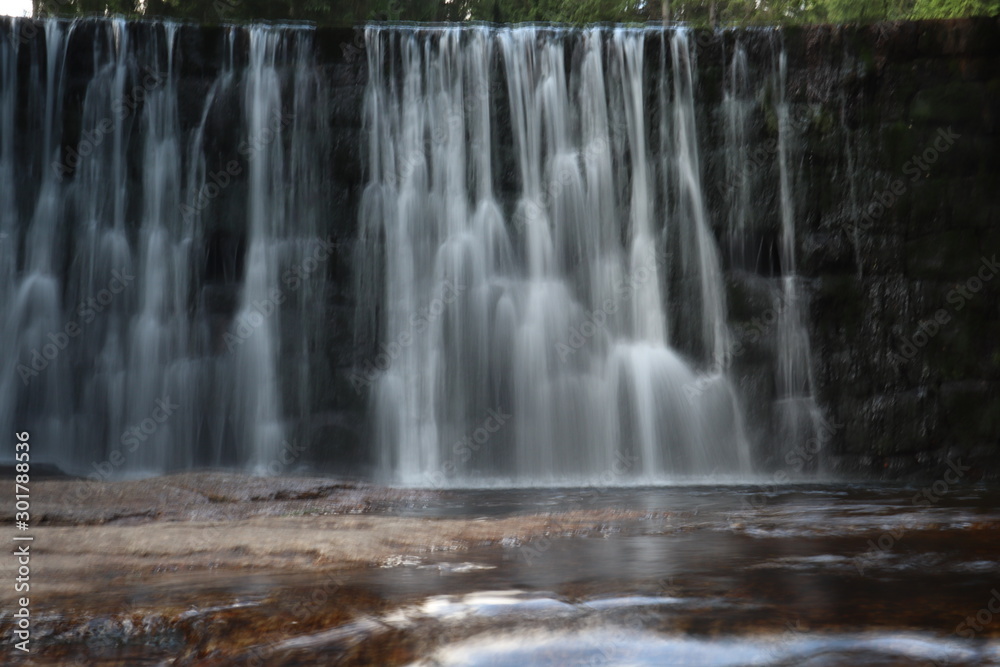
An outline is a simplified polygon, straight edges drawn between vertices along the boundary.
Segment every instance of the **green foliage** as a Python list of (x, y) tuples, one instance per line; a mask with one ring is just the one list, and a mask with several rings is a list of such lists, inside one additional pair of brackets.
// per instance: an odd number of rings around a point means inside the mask
[(797, 24), (823, 22), (841, 23), (924, 18), (947, 18), (979, 15), (1000, 16), (1000, 0), (672, 0), (666, 3), (659, 0), (35, 0), (35, 15), (116, 14), (130, 16), (165, 16), (211, 23), (258, 20), (309, 20), (325, 25), (351, 25), (370, 20), (405, 21), (452, 21), (475, 20), (499, 22), (558, 22), (574, 24), (601, 22), (661, 21), (665, 5), (669, 7), (669, 19), (697, 25)]
[(1000, 16), (1000, 0), (916, 0), (911, 16), (917, 18), (957, 17), (978, 16)]

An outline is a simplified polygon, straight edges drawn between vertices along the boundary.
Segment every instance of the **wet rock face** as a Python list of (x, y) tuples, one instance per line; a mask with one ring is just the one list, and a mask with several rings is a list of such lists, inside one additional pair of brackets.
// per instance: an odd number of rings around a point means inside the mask
[[(949, 455), (975, 461), (973, 475), (995, 475), (1000, 431), (1000, 360), (995, 343), (1000, 332), (1000, 207), (994, 185), (1000, 181), (1000, 160), (997, 156), (1000, 108), (995, 91), (1000, 90), (1000, 25), (994, 18), (956, 21), (906, 23), (789, 34), (789, 67), (797, 104), (824, 104), (842, 119), (823, 132), (810, 125), (805, 135), (802, 159), (806, 174), (799, 238), (802, 249), (799, 271), (808, 277), (811, 288), (811, 337), (822, 405), (835, 422), (848, 425), (834, 438), (835, 461), (846, 470), (866, 470), (895, 477), (937, 471)], [(794, 56), (801, 43), (807, 47), (807, 58)], [(819, 90), (814, 81), (829, 82), (829, 91)]]
[[(1000, 336), (1000, 151), (1000, 24), (996, 18), (850, 26), (797, 27), (784, 30), (779, 41), (787, 54), (787, 95), (798, 132), (793, 152), (797, 269), (805, 282), (816, 391), (829, 423), (840, 424), (823, 447), (834, 470), (905, 476), (920, 472), (933, 475), (949, 455), (975, 461), (975, 475), (995, 475), (1000, 459), (1000, 354), (995, 343)], [(327, 266), (330, 288), (325, 295), (330, 320), (327, 359), (333, 381), (321, 397), (325, 412), (310, 415), (308, 436), (324, 454), (315, 464), (335, 467), (345, 462), (361, 471), (370, 461), (364, 430), (366, 403), (348, 381), (360, 352), (353, 337), (355, 304), (353, 271), (358, 208), (364, 181), (363, 101), (368, 59), (362, 30), (318, 29), (313, 40), (319, 68), (329, 87), (330, 179), (324, 184), (336, 213), (327, 224), (337, 250)], [(754, 320), (772, 305), (768, 285), (779, 279), (781, 268), (773, 260), (779, 233), (773, 143), (777, 131), (772, 101), (764, 100), (750, 148), (763, 148), (754, 173), (761, 184), (755, 196), (754, 234), (741, 244), (727, 244), (726, 196), (724, 167), (723, 92), (733, 45), (743, 43), (752, 69), (773, 61), (772, 42), (758, 31), (696, 32), (698, 115), (706, 198), (729, 277), (730, 327), (737, 331), (754, 331)], [(220, 28), (183, 26), (178, 35), (179, 66), (182, 73), (182, 125), (194, 124), (200, 100), (222, 63)], [(224, 279), (240, 266), (244, 230), (225, 229), (207, 237), (206, 292), (220, 319), (231, 315), (237, 287)], [(769, 431), (767, 405), (754, 406), (758, 395), (773, 395), (773, 344), (751, 342), (734, 367), (755, 432)], [(76, 30), (67, 63), (66, 137), (78, 136), (80, 100), (93, 65), (94, 29), (85, 23)], [(37, 46), (30, 41), (19, 51), (19, 67), (28, 69)], [(650, 63), (660, 61), (661, 39), (650, 37), (646, 56)], [(759, 452), (766, 465), (781, 468), (781, 458), (764, 444)], [(0, 36), (12, 38), (10, 19), (0, 19)], [(42, 32), (40, 24), (20, 23), (21, 34)], [(659, 109), (649, 106), (651, 126), (658, 127)], [(510, 170), (497, 169), (501, 181)]]

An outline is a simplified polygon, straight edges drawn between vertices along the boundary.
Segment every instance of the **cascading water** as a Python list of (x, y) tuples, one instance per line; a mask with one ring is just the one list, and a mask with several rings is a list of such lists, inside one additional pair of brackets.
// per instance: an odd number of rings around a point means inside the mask
[[(39, 142), (41, 161), (30, 169), (38, 185), (19, 192), (17, 176), (27, 170), (17, 161), (16, 128), (17, 55), (24, 46), (15, 39), (4, 39), (0, 45), (4, 64), (0, 68), (4, 74), (3, 89), (12, 103), (5, 113), (0, 155), (7, 162), (0, 170), (9, 180), (3, 182), (5, 218), (3, 246), (6, 262), (11, 268), (4, 286), (6, 310), (4, 318), (4, 340), (7, 347), (0, 390), (0, 427), (13, 431), (15, 416), (26, 419), (41, 438), (54, 444), (54, 457), (70, 457), (72, 407), (62, 387), (69, 385), (71, 366), (65, 355), (44, 359), (47, 374), (33, 383), (20, 382), (17, 367), (49, 333), (63, 331), (63, 317), (57, 263), (63, 242), (57, 222), (62, 213), (61, 185), (59, 175), (46, 167), (50, 160), (58, 160), (61, 145), (63, 69), (69, 32), (65, 24), (52, 22), (45, 25), (44, 51), (38, 54), (38, 43), (27, 45), (39, 55), (32, 68), (33, 82), (42, 99), (31, 100), (30, 111), (40, 122), (35, 140)], [(44, 72), (38, 65), (39, 59), (44, 63)], [(18, 196), (23, 192), (31, 199)]]
[(752, 195), (761, 163), (753, 159), (753, 147), (749, 136), (751, 129), (751, 117), (755, 104), (754, 91), (751, 84), (746, 48), (740, 41), (734, 45), (726, 74), (723, 98), (725, 157), (725, 177), (717, 181), (716, 188), (721, 196), (727, 213), (727, 227), (730, 265), (742, 268), (755, 266), (760, 251), (752, 244), (755, 219)]
[[(70, 470), (104, 477), (209, 465), (239, 465), (279, 473), (296, 460), (280, 453), (282, 440), (295, 435), (285, 422), (289, 412), (309, 413), (310, 364), (307, 357), (323, 335), (323, 272), (308, 264), (325, 242), (318, 223), (328, 215), (321, 187), (326, 130), (321, 112), (326, 100), (312, 63), (311, 30), (264, 26), (224, 31), (225, 61), (200, 101), (181, 92), (180, 24), (48, 20), (42, 32), (20, 30), (16, 20), (0, 44), (0, 232), (0, 294), (6, 351), (0, 383), (0, 429), (31, 431), (43, 456)], [(63, 73), (69, 51), (93, 54), (79, 109), (64, 108), (71, 85)], [(66, 115), (79, 118), (78, 135), (63, 137)], [(18, 70), (19, 51), (28, 50), (32, 67)], [(288, 366), (279, 378), (279, 354)], [(29, 94), (19, 105), (18, 90)]]
[[(775, 396), (771, 416), (778, 457), (784, 460), (785, 453), (802, 448), (808, 440), (819, 432), (820, 413), (813, 396), (809, 341), (802, 308), (803, 297), (796, 269), (795, 210), (795, 142), (801, 123), (794, 120), (786, 96), (786, 61), (779, 35), (771, 30), (758, 35), (756, 46), (770, 56), (772, 71), (751, 72), (746, 44), (737, 39), (727, 60), (722, 104), (725, 142), (724, 177), (717, 183), (727, 220), (727, 239), (731, 268), (742, 276), (742, 281), (765, 293), (771, 305), (764, 327), (773, 331), (768, 338), (774, 341), (774, 374)], [(774, 126), (768, 139), (761, 141), (759, 135), (769, 110)], [(773, 219), (778, 221), (778, 230), (773, 229)], [(770, 102), (766, 109), (762, 97)]]
[[(713, 191), (714, 153), (705, 152), (705, 105), (699, 101), (700, 48), (686, 29), (517, 27), (423, 28), (373, 26), (366, 28), (365, 153), (355, 252), (356, 350), (331, 349), (331, 340), (350, 319), (336, 297), (345, 290), (323, 263), (333, 250), (326, 234), (354, 205), (351, 193), (334, 205), (332, 100), (312, 28), (285, 26), (227, 27), (207, 41), (194, 26), (114, 20), (0, 21), (0, 183), (0, 297), (6, 353), (0, 367), (0, 428), (31, 431), (42, 456), (69, 470), (105, 477), (216, 465), (279, 473), (295, 464), (329, 463), (341, 449), (321, 436), (348, 384), (371, 401), (371, 445), (354, 450), (358, 470), (370, 463), (387, 479), (409, 484), (638, 483), (697, 477), (747, 476), (759, 459), (816, 432), (801, 284), (795, 273), (795, 145), (780, 47), (761, 57), (735, 43), (723, 85), (724, 197)], [(727, 282), (759, 271), (760, 238), (777, 239), (769, 273), (752, 276), (780, 296), (780, 316), (767, 340), (773, 351), (764, 370), (774, 386), (763, 397), (752, 392), (730, 318)], [(776, 116), (774, 160), (757, 164), (765, 107)], [(741, 405), (754, 404), (754, 447), (747, 441)], [(349, 373), (369, 350), (378, 372)]]
[[(589, 30), (579, 34), (545, 27), (410, 30), (370, 26), (367, 31), (369, 78), (366, 102), (370, 175), (361, 211), (362, 272), (359, 320), (369, 332), (379, 322), (381, 354), (388, 363), (372, 387), (381, 468), (387, 477), (414, 484), (463, 483), (486, 477), (541, 483), (591, 481), (610, 474), (616, 483), (680, 476), (750, 473), (750, 456), (737, 403), (725, 375), (728, 342), (722, 274), (703, 199), (694, 116), (692, 48), (684, 31), (673, 32), (670, 40), (672, 89), (670, 179), (655, 173), (648, 104), (646, 41), (653, 32), (639, 29)], [(696, 296), (677, 328), (691, 333), (687, 355), (670, 345), (667, 289), (668, 257), (677, 254), (685, 292)], [(495, 165), (512, 171), (513, 197), (496, 197)], [(666, 211), (667, 193), (656, 185), (666, 180), (676, 191), (677, 206)], [(512, 146), (499, 137), (497, 127), (508, 128)], [(680, 237), (680, 249), (667, 245)]]
[[(691, 340), (701, 342), (704, 358), (711, 362), (717, 371), (724, 369), (730, 346), (726, 318), (724, 287), (717, 248), (709, 225), (701, 182), (701, 173), (694, 106), (694, 68), (691, 61), (692, 55), (686, 32), (678, 30), (671, 38), (671, 56), (674, 67), (674, 130), (679, 192), (677, 216), (680, 224), (680, 256), (686, 284), (695, 286), (693, 290), (689, 289), (687, 302), (700, 304), (700, 321), (701, 331), (691, 336)], [(697, 323), (699, 318), (692, 318)]]
[(813, 395), (814, 382), (811, 369), (809, 336), (803, 320), (801, 290), (796, 269), (794, 170), (792, 165), (794, 136), (788, 104), (786, 98), (787, 62), (785, 51), (781, 50), (777, 58), (776, 87), (778, 93), (776, 107), (778, 122), (778, 158), (781, 232), (781, 253), (783, 306), (780, 311), (777, 329), (777, 343), (778, 357), (776, 381), (777, 389), (778, 433), (782, 443), (790, 450), (801, 446), (819, 433), (820, 414)]

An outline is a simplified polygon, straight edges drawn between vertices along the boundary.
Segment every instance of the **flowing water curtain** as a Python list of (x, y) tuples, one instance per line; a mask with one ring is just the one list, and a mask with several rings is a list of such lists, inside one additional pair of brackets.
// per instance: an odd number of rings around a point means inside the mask
[(729, 352), (729, 334), (726, 322), (726, 304), (718, 250), (712, 234), (704, 199), (701, 178), (701, 159), (699, 151), (694, 95), (696, 64), (693, 60), (697, 51), (685, 29), (677, 29), (670, 40), (674, 88), (674, 146), (676, 151), (678, 188), (678, 221), (680, 225), (680, 251), (682, 270), (690, 284), (698, 287), (685, 293), (686, 298), (700, 306), (700, 333), (692, 335), (692, 339), (702, 343), (701, 357), (716, 373), (727, 368)]
[(758, 250), (754, 247), (755, 229), (751, 200), (754, 192), (752, 179), (754, 174), (762, 169), (766, 159), (766, 154), (759, 162), (754, 160), (754, 147), (750, 141), (751, 119), (755, 105), (746, 49), (741, 39), (733, 45), (731, 59), (725, 63), (726, 69), (723, 97), (725, 132), (725, 176), (716, 182), (716, 190), (723, 199), (727, 215), (727, 240), (729, 248), (729, 264), (736, 268), (754, 271)]
[[(692, 236), (686, 260), (699, 297), (698, 349), (707, 350), (708, 384), (668, 344), (665, 226), (672, 222), (654, 211), (665, 200), (649, 146), (653, 117), (647, 112), (644, 52), (651, 31), (628, 29), (570, 32), (548, 28), (415, 30), (371, 26), (367, 31), (370, 82), (366, 94), (369, 180), (360, 211), (359, 330), (380, 333), (371, 395), (382, 470), (387, 477), (411, 483), (454, 482), (511, 476), (524, 481), (593, 480), (627, 456), (631, 464), (617, 481), (750, 468), (738, 407), (723, 371), (726, 330), (719, 264), (700, 193), (690, 63), (677, 55), (673, 146), (681, 146), (673, 162), (687, 197), (674, 222)], [(507, 157), (517, 178), (514, 193), (497, 203), (492, 164)], [(491, 104), (492, 114), (465, 108), (483, 76), (500, 104)], [(491, 410), (512, 416), (482, 442), (474, 442)], [(688, 48), (685, 35), (672, 35), (677, 53)]]
[[(203, 100), (183, 99), (178, 35), (189, 28), (172, 23), (49, 19), (31, 40), (6, 40), (0, 48), (3, 116), (0, 122), (0, 186), (16, 203), (2, 214), (4, 338), (13, 353), (5, 357), (0, 387), (0, 423), (30, 430), (47, 443), (44, 455), (73, 471), (108, 476), (210, 465), (247, 465), (258, 471), (280, 472), (298, 461), (280, 455), (283, 447), (301, 453), (305, 446), (288, 447), (285, 438), (309, 439), (309, 420), (328, 381), (318, 349), (325, 334), (324, 271), (316, 257), (329, 257), (327, 240), (321, 234), (329, 209), (322, 185), (329, 134), (325, 116), (326, 94), (313, 62), (312, 31), (306, 28), (227, 28), (222, 35), (224, 59)], [(93, 70), (88, 72), (79, 106), (67, 107), (66, 54), (72, 39), (93, 44)], [(223, 279), (205, 272), (218, 234), (248, 239), (228, 249), (230, 268)], [(62, 137), (65, 114), (79, 113), (79, 135)], [(29, 66), (18, 71), (14, 57), (27, 49)], [(219, 160), (238, 166), (220, 178)], [(20, 154), (13, 136), (26, 131)], [(239, 51), (246, 41), (248, 61)]]
[(777, 337), (778, 357), (776, 379), (778, 393), (776, 402), (779, 436), (784, 450), (790, 452), (801, 448), (820, 434), (821, 415), (815, 400), (809, 337), (804, 318), (802, 290), (796, 268), (796, 246), (795, 231), (797, 199), (796, 176), (801, 170), (797, 157), (795, 128), (792, 123), (787, 93), (787, 57), (784, 48), (782, 43), (775, 48), (778, 52), (773, 80), (776, 91), (778, 124), (778, 159), (780, 178), (780, 212), (781, 226), (782, 306), (778, 320)]
[[(23, 41), (11, 35), (2, 47), (7, 64), (4, 69), (10, 95), (24, 84), (33, 92), (30, 98), (11, 109), (9, 119), (19, 118), (33, 130), (26, 143), (31, 162), (26, 164), (16, 150), (15, 135), (19, 130), (17, 122), (5, 122), (4, 154), (6, 183), (1, 184), (10, 198), (5, 200), (9, 246), (5, 251), (10, 262), (21, 269), (7, 273), (4, 333), (6, 352), (0, 384), (0, 418), (9, 430), (30, 423), (34, 437), (52, 444), (53, 457), (71, 458), (72, 404), (67, 391), (71, 381), (69, 356), (60, 349), (64, 324), (58, 263), (66, 240), (63, 232), (68, 225), (58, 225), (63, 215), (64, 187), (57, 172), (49, 165), (61, 163), (63, 80), (69, 26), (62, 22), (47, 22), (43, 33)], [(14, 57), (21, 51), (27, 51), (33, 65), (27, 72), (30, 81), (21, 82)], [(27, 172), (35, 178), (20, 178)]]
[[(238, 292), (234, 310), (223, 331), (215, 331), (200, 370), (210, 379), (204, 400), (217, 403), (217, 416), (201, 424), (201, 438), (217, 461), (233, 460), (259, 473), (273, 474), (290, 471), (321, 455), (314, 449), (314, 417), (323, 407), (316, 402), (328, 392), (330, 381), (323, 341), (330, 336), (326, 314), (327, 262), (335, 250), (327, 232), (332, 212), (327, 188), (330, 129), (326, 113), (329, 94), (315, 63), (313, 29), (262, 25), (227, 30), (226, 64), (220, 72), (191, 145), (196, 192), (204, 192), (226, 171), (224, 190), (201, 210), (202, 229), (219, 226), (245, 240), (242, 261), (224, 280), (235, 284)], [(217, 171), (209, 179), (203, 154), (211, 149), (205, 129), (235, 108), (243, 119), (224, 159), (211, 162)], [(238, 59), (238, 44), (247, 41), (247, 62)]]
[(248, 159), (247, 242), (244, 282), (236, 316), (236, 321), (244, 321), (255, 330), (236, 351), (235, 378), (240, 389), (236, 401), (236, 439), (249, 446), (252, 467), (263, 469), (269, 460), (277, 455), (284, 432), (281, 420), (282, 405), (277, 376), (277, 354), (280, 344), (280, 323), (256, 305), (270, 298), (270, 290), (279, 280), (280, 243), (286, 223), (284, 193), (285, 167), (282, 124), (271, 121), (282, 118), (281, 77), (278, 67), (281, 50), (286, 46), (283, 33), (268, 26), (253, 26), (249, 28), (250, 58), (245, 76), (245, 141), (255, 141), (252, 159)]
[[(0, 40), (0, 199), (6, 203), (0, 209), (0, 312), (4, 315), (0, 330), (8, 344), (15, 341), (15, 335), (12, 306), (15, 296), (17, 269), (17, 250), (20, 235), (19, 212), (21, 199), (15, 178), (17, 170), (15, 142), (18, 104), (16, 93), (18, 86), (18, 70), (17, 65), (20, 43), (17, 37), (20, 26), (19, 19), (11, 19), (7, 33)], [(7, 432), (13, 432), (13, 411), (17, 389), (15, 354), (21, 352), (16, 344), (9, 347), (0, 368), (0, 427)]]
[[(12, 306), (15, 296), (20, 229), (19, 212), (21, 201), (15, 178), (17, 171), (17, 155), (15, 143), (18, 103), (16, 92), (18, 88), (18, 73), (17, 62), (21, 43), (17, 38), (20, 28), (20, 20), (11, 18), (7, 34), (0, 35), (0, 199), (6, 204), (0, 208), (0, 311), (4, 316), (0, 327), (5, 341), (14, 342), (15, 335)], [(13, 432), (13, 408), (18, 387), (15, 383), (16, 375), (15, 353), (21, 351), (15, 345), (8, 348), (0, 367), (0, 425), (7, 432)]]
[[(127, 174), (129, 153), (143, 123), (139, 102), (132, 93), (142, 66), (162, 77), (166, 74), (157, 64), (146, 61), (141, 47), (134, 42), (123, 20), (74, 25), (74, 31), (93, 30), (96, 69), (86, 88), (81, 111), (81, 134), (60, 159), (61, 173), (66, 189), (72, 193), (67, 214), (75, 237), (73, 259), (68, 277), (61, 277), (68, 289), (66, 320), (79, 320), (82, 332), (70, 351), (78, 368), (93, 367), (91, 372), (79, 374), (79, 382), (66, 395), (74, 404), (76, 455), (89, 454), (92, 461), (78, 460), (78, 464), (103, 462), (110, 448), (120, 446), (119, 440), (137, 406), (127, 388), (127, 375), (136, 369), (129, 367), (129, 349), (135, 342), (130, 325), (137, 305), (137, 251), (130, 243), (131, 222), (126, 213), (130, 204), (138, 199), (132, 192)], [(122, 277), (113, 284), (115, 293), (107, 289), (114, 271)], [(148, 449), (136, 457), (149, 456)]]
[[(687, 32), (637, 29), (445, 28), (368, 28), (369, 83), (365, 103), (369, 179), (362, 200), (358, 250), (359, 332), (378, 333), (371, 393), (381, 469), (388, 476), (413, 482), (514, 478), (534, 482), (599, 479), (625, 457), (630, 468), (614, 474), (618, 482), (751, 468), (728, 372), (728, 332), (714, 230), (705, 203), (696, 119), (697, 61)], [(328, 382), (323, 367), (325, 271), (312, 269), (294, 285), (284, 277), (307, 266), (330, 210), (323, 186), (329, 133), (323, 85), (314, 65), (311, 29), (278, 27), (228, 28), (220, 33), (223, 60), (202, 98), (186, 100), (178, 50), (180, 25), (48, 21), (37, 38), (2, 47), (4, 91), (30, 90), (25, 101), (0, 92), (0, 104), (12, 109), (0, 125), (0, 176), (17, 204), (4, 212), (4, 327), (15, 354), (6, 358), (0, 393), (0, 419), (25, 421), (52, 444), (53, 458), (85, 470), (129, 448), (112, 472), (140, 472), (208, 464), (247, 465), (262, 471), (284, 471), (285, 439), (308, 438)], [(66, 54), (72, 37), (94, 43), (94, 65), (79, 100), (80, 134), (63, 139)], [(17, 368), (40, 352), (38, 375), (23, 383)], [(808, 352), (791, 354), (782, 369), (808, 369)], [(80, 327), (65, 351), (54, 347), (70, 323)], [(219, 168), (232, 157), (240, 168), (220, 186)], [(787, 326), (787, 349), (795, 349), (805, 329)], [(158, 401), (170, 400), (169, 419), (152, 420)], [(644, 102), (657, 96), (664, 102), (658, 113)]]
[(20, 197), (15, 186), (16, 161), (17, 157), (15, 142), (18, 105), (17, 93), (18, 73), (17, 62), (21, 46), (18, 37), (22, 21), (11, 17), (6, 34), (0, 35), (0, 192), (6, 205), (0, 208), (0, 287), (0, 312), (5, 312), (11, 296), (9, 291), (12, 286), (16, 268), (15, 238), (18, 233), (18, 213)]

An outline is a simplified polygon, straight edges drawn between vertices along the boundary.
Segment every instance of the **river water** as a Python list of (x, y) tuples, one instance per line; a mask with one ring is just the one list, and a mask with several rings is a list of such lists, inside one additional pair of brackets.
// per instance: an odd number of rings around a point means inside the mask
[[(146, 613), (145, 621), (102, 634), (95, 619), (87, 639), (62, 638), (73, 655), (87, 655), (88, 664), (156, 664), (169, 656), (188, 655), (192, 664), (241, 664), (452, 665), (1000, 665), (1000, 556), (996, 550), (1000, 492), (972, 486), (947, 489), (883, 484), (809, 484), (766, 489), (758, 486), (694, 486), (618, 489), (456, 490), (412, 500), (389, 513), (435, 520), (456, 517), (483, 520), (551, 512), (556, 519), (548, 537), (523, 541), (511, 539), (462, 551), (431, 552), (388, 559), (382, 566), (337, 573), (335, 587), (329, 574), (256, 572), (157, 575), (157, 584), (111, 591), (103, 602), (115, 610), (125, 598), (134, 609), (190, 607), (167, 624)], [(579, 509), (639, 509), (586, 534), (560, 529), (560, 518)], [(317, 591), (329, 591), (331, 610), (323, 623), (307, 623), (287, 606), (290, 601), (315, 598)], [(265, 632), (281, 627), (280, 639), (237, 646), (237, 621)], [(89, 609), (101, 608), (100, 596), (87, 602)]]

